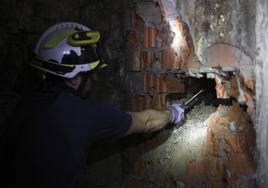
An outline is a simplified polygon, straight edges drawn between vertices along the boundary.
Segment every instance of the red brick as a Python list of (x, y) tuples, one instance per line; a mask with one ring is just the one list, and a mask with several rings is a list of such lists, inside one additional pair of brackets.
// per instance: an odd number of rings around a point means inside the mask
[(211, 157), (209, 161), (209, 168), (206, 170), (209, 170), (210, 176), (221, 176), (225, 174), (224, 166), (223, 162), (220, 161), (221, 159), (215, 157)]
[(185, 45), (187, 46), (182, 46), (181, 49), (182, 54), (181, 61), (181, 69), (186, 69), (188, 68), (188, 64), (191, 51), (191, 49), (190, 45)]
[(180, 61), (180, 66), (186, 69), (187, 68), (188, 60), (190, 54), (191, 48), (190, 44), (188, 42), (188, 32), (189, 32), (186, 22), (185, 24), (180, 16), (177, 16), (170, 27), (171, 29), (175, 34), (172, 40), (172, 46), (178, 54)]
[(144, 96), (145, 99), (143, 100), (145, 100), (144, 109), (148, 109), (152, 108), (153, 104), (152, 97), (148, 95)]
[(140, 32), (132, 32), (128, 34), (128, 39), (127, 37), (128, 45), (135, 48), (136, 48), (140, 47), (142, 44), (141, 40), (142, 41)]
[(154, 62), (155, 64), (156, 59), (155, 61), (155, 56), (154, 52), (142, 52), (143, 61), (146, 67), (147, 66), (152, 65)]
[(245, 151), (245, 147), (247, 146), (243, 145), (246, 143), (241, 143), (240, 145), (240, 135), (233, 134), (229, 133), (230, 134), (226, 134), (224, 137), (225, 142), (226, 142), (232, 151), (232, 152), (237, 153), (243, 153)]
[(128, 50), (128, 69), (131, 71), (142, 71), (144, 68), (144, 64), (143, 59), (141, 55), (141, 52), (140, 51), (132, 50)]
[(144, 47), (146, 48), (150, 48), (157, 47), (157, 43), (156, 39), (159, 31), (160, 30), (152, 28), (148, 28), (144, 30)]
[(162, 94), (163, 95), (154, 95), (153, 97), (153, 101), (152, 108), (155, 109), (162, 110), (160, 109), (165, 109), (167, 105), (166, 95)]
[(161, 75), (149, 74), (145, 74), (144, 81), (144, 92), (146, 93), (150, 92), (148, 93), (159, 93), (161, 89), (160, 76)]
[(252, 76), (250, 76), (246, 81), (245, 79), (245, 84), (247, 87), (248, 88), (252, 91), (256, 90), (255, 89), (255, 82), (256, 82), (254, 77)]
[(210, 141), (211, 145), (210, 150), (212, 152), (211, 154), (212, 156), (217, 157), (219, 153), (220, 146), (219, 143), (219, 139), (220, 139), (217, 134), (216, 134), (213, 132), (211, 132), (210, 136), (211, 140)]
[(201, 183), (203, 174), (202, 166), (199, 165), (201, 164), (196, 161), (191, 161), (187, 164), (186, 173), (186, 178), (187, 182), (191, 185), (197, 185)]
[(144, 92), (147, 93), (183, 93), (184, 91), (184, 85), (182, 81), (178, 78), (175, 77), (175, 75), (163, 75), (149, 74), (145, 74), (144, 79)]
[(215, 74), (216, 90), (217, 98), (226, 99), (230, 98), (231, 96), (231, 84), (229, 80), (224, 80), (217, 75)]
[(134, 111), (140, 111), (145, 109), (145, 104), (146, 106), (147, 102), (144, 96), (134, 96), (136, 97), (132, 97), (129, 102), (129, 110)]
[(162, 51), (162, 68), (165, 69), (180, 69), (181, 65), (180, 62), (180, 58), (176, 52), (175, 53), (174, 49), (166, 49)]
[(247, 155), (239, 153), (233, 153), (228, 156), (228, 159), (225, 164), (229, 170), (241, 176), (243, 176), (252, 177), (256, 172), (256, 166), (254, 163), (253, 158)]
[(167, 99), (165, 94), (156, 94), (152, 96), (147, 95), (141, 96), (136, 96), (131, 98), (129, 104), (129, 109), (133, 111), (139, 111), (152, 108), (153, 109), (165, 109), (169, 102)]
[(189, 62), (192, 50), (193, 50), (193, 46), (192, 39), (191, 37), (189, 28), (187, 24), (181, 19), (182, 28), (182, 32), (184, 40), (184, 44), (181, 49), (183, 55), (182, 56), (181, 68), (183, 69), (187, 69), (188, 67)]
[(211, 67), (222, 67), (235, 66), (236, 62), (237, 62), (239, 57), (237, 54), (237, 49), (227, 44), (219, 43), (213, 45), (207, 49), (207, 58), (208, 62), (206, 65), (206, 66)]
[[(254, 162), (255, 140), (255, 136), (254, 129), (252, 124), (249, 120), (248, 114), (236, 103), (235, 103), (224, 113), (215, 113), (210, 116), (206, 139), (204, 141), (202, 148), (202, 154), (203, 158), (200, 159), (200, 163), (203, 168), (207, 170), (208, 173), (199, 174), (193, 173), (200, 178), (202, 177), (206, 179), (208, 183), (208, 187), (219, 187), (226, 186), (230, 187), (235, 186), (240, 179), (243, 180), (243, 176), (250, 177), (255, 176), (256, 170), (256, 165)], [(229, 126), (231, 122), (236, 122), (237, 131), (230, 130)], [(221, 105), (218, 110), (224, 111), (228, 107)], [(225, 155), (219, 155), (221, 151), (225, 151)], [(223, 180), (226, 180), (224, 184), (223, 184)], [(215, 153), (219, 153), (216, 156)], [(224, 185), (226, 183), (229, 185)]]
[(237, 78), (234, 74), (231, 78), (231, 95), (230, 93), (231, 97), (234, 97), (232, 98), (237, 99), (239, 95), (238, 87), (238, 83)]
[(246, 91), (245, 95), (247, 102), (246, 101), (247, 107), (247, 112), (252, 118), (253, 116), (255, 111), (254, 98), (254, 93), (248, 90), (249, 91)]
[(167, 92), (170, 93), (183, 93), (185, 91), (184, 84), (181, 79), (180, 79), (176, 77), (174, 76), (176, 75), (168, 75), (166, 76), (167, 88)]
[(135, 10), (131, 10), (131, 27), (134, 29), (144, 28), (145, 22), (142, 20), (143, 19), (136, 14)]

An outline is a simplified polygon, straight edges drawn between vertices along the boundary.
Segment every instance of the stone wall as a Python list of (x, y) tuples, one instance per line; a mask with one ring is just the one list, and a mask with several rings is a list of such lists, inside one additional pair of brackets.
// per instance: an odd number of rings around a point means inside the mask
[(207, 63), (203, 61), (204, 57), (204, 50), (208, 47), (212, 45), (217, 42), (222, 42), (227, 43), (235, 47), (237, 47), (250, 56), (253, 57), (255, 53), (255, 39), (254, 35), (255, 13), (256, 6), (254, 1), (247, 0), (242, 2), (237, 0), (234, 1), (230, 0), (225, 1), (217, 0), (209, 1), (211, 0), (203, 0), (199, 1), (195, 0), (185, 1), (177, 0), (175, 4), (180, 12), (183, 19), (189, 26), (195, 49), (195, 54), (198, 58), (198, 60), (203, 64)]

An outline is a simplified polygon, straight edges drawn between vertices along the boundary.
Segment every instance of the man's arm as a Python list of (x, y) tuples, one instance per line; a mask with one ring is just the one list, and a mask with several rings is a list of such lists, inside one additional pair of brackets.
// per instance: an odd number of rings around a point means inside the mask
[(125, 135), (136, 133), (153, 132), (161, 129), (165, 127), (167, 123), (171, 122), (172, 123), (176, 124), (180, 122), (184, 117), (184, 110), (181, 106), (180, 104), (173, 104), (168, 107), (168, 110), (151, 110), (153, 109), (146, 110), (139, 112), (128, 112), (131, 116), (132, 117), (132, 121), (131, 125), (129, 129)]
[(132, 117), (132, 122), (130, 127), (126, 134), (127, 135), (135, 133), (151, 132), (159, 130), (163, 128), (166, 124), (172, 120), (172, 116), (171, 111), (167, 110), (163, 110), (163, 111), (149, 109), (139, 112), (128, 112)]

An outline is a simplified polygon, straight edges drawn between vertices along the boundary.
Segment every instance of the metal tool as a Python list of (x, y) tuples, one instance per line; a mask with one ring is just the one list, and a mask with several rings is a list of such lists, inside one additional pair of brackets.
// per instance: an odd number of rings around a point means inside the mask
[(201, 90), (198, 92), (193, 96), (185, 102), (184, 102), (183, 106), (185, 110), (185, 112), (188, 112), (191, 108), (197, 101), (194, 99), (196, 99), (201, 96), (201, 95), (204, 91), (205, 90)]

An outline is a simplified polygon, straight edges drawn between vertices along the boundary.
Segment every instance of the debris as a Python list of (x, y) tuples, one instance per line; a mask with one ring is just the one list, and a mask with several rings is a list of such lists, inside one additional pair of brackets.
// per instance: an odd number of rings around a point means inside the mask
[(232, 123), (231, 121), (229, 125), (228, 126), (229, 130), (234, 131), (232, 132), (237, 132), (238, 131), (238, 127), (236, 123), (232, 121)]

